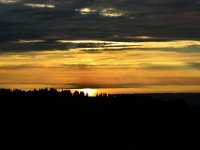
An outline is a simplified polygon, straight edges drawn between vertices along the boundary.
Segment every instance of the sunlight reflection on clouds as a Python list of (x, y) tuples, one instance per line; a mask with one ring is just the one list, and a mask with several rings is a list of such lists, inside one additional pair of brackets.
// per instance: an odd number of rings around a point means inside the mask
[[(0, 86), (11, 87), (17, 84), (26, 87), (40, 85), (52, 86), (58, 88), (132, 88), (136, 92), (144, 92), (147, 86), (154, 88), (157, 86), (162, 87), (159, 92), (164, 92), (169, 91), (170, 87), (179, 87), (179, 89), (172, 89), (175, 91), (186, 91), (189, 87), (192, 89), (200, 87), (200, 69), (199, 53), (190, 53), (186, 54), (173, 51), (151, 50), (147, 51), (142, 49), (127, 50), (121, 51), (103, 50), (99, 53), (90, 53), (82, 51), (82, 47), (69, 50), (41, 51), (36, 51), (12, 53), (5, 53), (0, 56), (0, 78), (1, 76)], [(194, 43), (197, 44), (199, 43), (189, 41), (185, 43), (183, 42), (174, 42), (174, 46), (184, 47)], [(112, 45), (112, 44), (120, 46), (120, 42), (105, 42), (104, 44)], [(169, 42), (158, 45), (161, 47), (168, 47)], [(132, 43), (121, 43), (122, 47), (127, 46), (129, 47)], [(98, 43), (98, 41), (79, 41), (85, 43)], [(63, 41), (66, 42), (78, 42), (78, 41)], [(181, 46), (180, 43), (184, 43)]]

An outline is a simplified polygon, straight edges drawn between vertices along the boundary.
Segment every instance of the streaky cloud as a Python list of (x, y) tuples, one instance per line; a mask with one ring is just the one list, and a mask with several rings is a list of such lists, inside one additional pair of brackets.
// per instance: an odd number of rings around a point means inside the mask
[(16, 42), (20, 43), (42, 43), (46, 41), (44, 40), (20, 40)]
[[(120, 48), (184, 48), (194, 46), (200, 46), (200, 41), (190, 40), (180, 40), (168, 41), (154, 42), (156, 41), (148, 42), (124, 42), (110, 41), (92, 40), (57, 40), (58, 43), (67, 43), (84, 44), (101, 44), (100, 47), (101, 48), (106, 48), (104, 47), (111, 48), (115, 47)], [(98, 46), (97, 48), (99, 48)]]
[(120, 17), (125, 15), (125, 12), (120, 10), (118, 10), (114, 8), (105, 8), (101, 10), (100, 13), (102, 16), (107, 17)]
[(86, 15), (97, 14), (104, 17), (120, 17), (125, 15), (125, 11), (119, 10), (115, 8), (95, 8), (97, 9), (93, 8), (85, 7), (86, 8), (75, 9), (76, 11), (83, 15)]
[(22, 0), (0, 0), (0, 3), (5, 4), (14, 4), (20, 2)]
[(54, 9), (55, 7), (55, 5), (53, 4), (45, 4), (39, 3), (41, 4), (37, 3), (25, 3), (24, 5), (28, 7), (35, 8), (45, 8)]
[(96, 13), (96, 10), (95, 9), (87, 8), (83, 8), (79, 9), (74, 9), (80, 13), (80, 14), (85, 15)]

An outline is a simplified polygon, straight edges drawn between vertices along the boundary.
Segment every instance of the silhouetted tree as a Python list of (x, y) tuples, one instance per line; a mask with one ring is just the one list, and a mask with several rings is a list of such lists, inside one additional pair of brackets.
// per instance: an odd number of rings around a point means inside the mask
[(74, 97), (79, 97), (79, 92), (77, 91), (76, 90), (73, 94)]
[(81, 97), (85, 97), (85, 93), (82, 91), (81, 91), (79, 96)]

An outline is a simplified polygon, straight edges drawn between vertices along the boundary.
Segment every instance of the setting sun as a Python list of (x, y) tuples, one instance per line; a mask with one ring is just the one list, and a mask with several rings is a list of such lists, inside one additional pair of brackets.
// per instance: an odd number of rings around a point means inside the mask
[(89, 94), (87, 95), (91, 97), (96, 96), (97, 92), (97, 90), (88, 88), (84, 88), (86, 89), (80, 89), (80, 91), (86, 93), (84, 94)]

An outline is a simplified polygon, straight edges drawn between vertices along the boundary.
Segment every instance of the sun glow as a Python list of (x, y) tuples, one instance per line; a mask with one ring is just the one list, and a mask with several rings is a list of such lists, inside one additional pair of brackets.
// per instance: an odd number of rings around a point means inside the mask
[(87, 95), (91, 97), (92, 96), (96, 96), (97, 92), (97, 90), (88, 88), (83, 88), (85, 89), (80, 89), (80, 91), (86, 93), (84, 94), (89, 94)]

